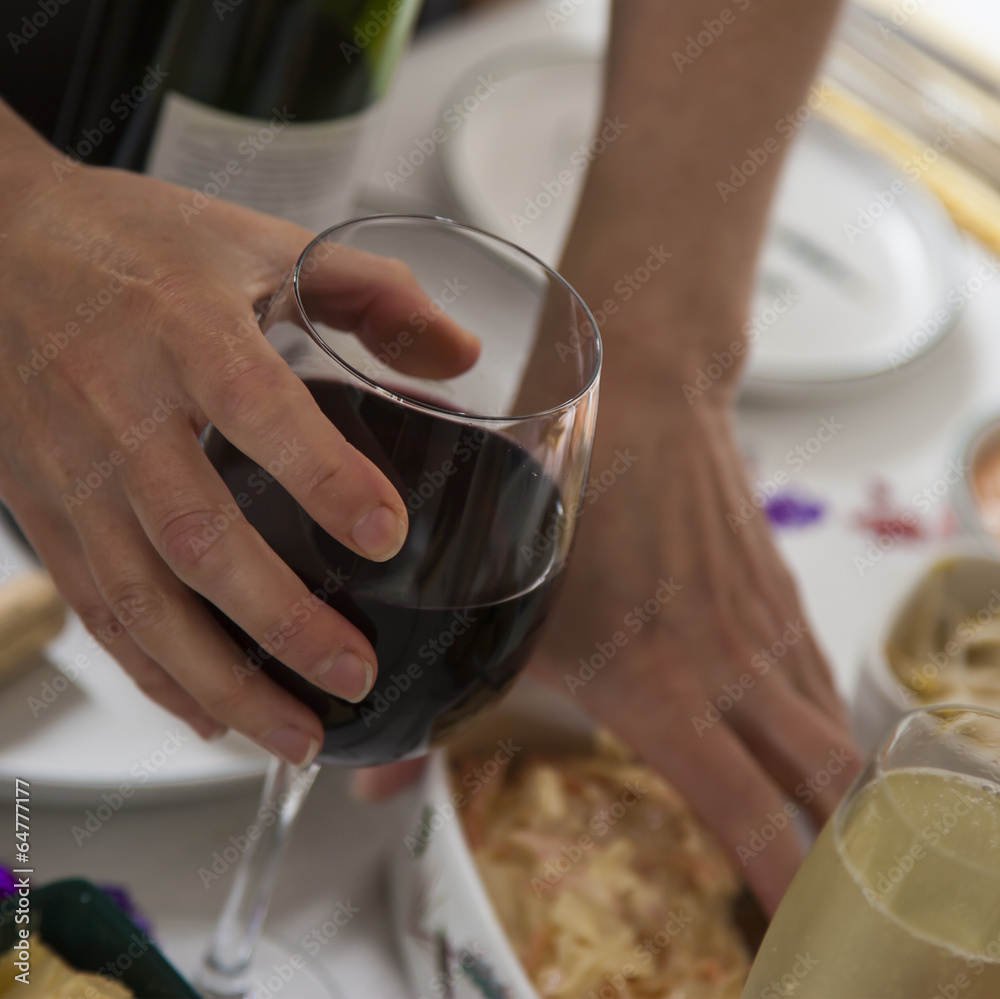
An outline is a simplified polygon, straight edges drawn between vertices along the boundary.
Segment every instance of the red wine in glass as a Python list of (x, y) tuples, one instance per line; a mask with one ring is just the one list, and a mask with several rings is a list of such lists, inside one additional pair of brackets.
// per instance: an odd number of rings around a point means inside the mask
[(326, 693), (280, 662), (214, 607), (217, 617), (246, 654), (248, 670), (260, 669), (317, 713), (326, 734), (317, 762), (344, 765), (378, 765), (425, 751), (503, 692), (524, 665), (556, 591), (564, 563), (550, 539), (566, 517), (558, 489), (531, 455), (501, 434), (462, 422), (460, 417), (414, 407), (344, 382), (311, 380), (306, 383), (320, 407), (345, 436), (389, 477), (407, 504), (410, 523), (406, 544), (392, 560), (378, 564), (356, 555), (322, 530), (281, 485), (212, 429), (205, 440), (206, 452), (252, 525), (315, 595), (350, 620), (373, 643), (380, 666), (375, 687), (363, 701), (355, 705)]

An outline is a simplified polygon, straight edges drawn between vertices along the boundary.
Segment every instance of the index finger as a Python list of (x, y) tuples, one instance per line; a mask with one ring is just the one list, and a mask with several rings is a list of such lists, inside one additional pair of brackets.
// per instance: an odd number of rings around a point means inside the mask
[[(238, 305), (227, 315), (218, 311), (214, 325), (221, 328), (217, 335), (199, 341), (200, 353), (181, 351), (177, 359), (185, 385), (206, 417), (236, 449), (267, 470), (305, 509), (324, 530), (356, 553), (379, 562), (393, 556), (403, 544), (409, 523), (405, 505), (385, 475), (351, 445), (320, 408), (307, 388), (262, 336), (233, 337), (230, 316), (240, 314)], [(396, 262), (336, 245), (308, 281), (308, 293), (323, 291), (322, 306), (333, 321), (368, 337), (384, 336), (415, 308), (428, 308), (430, 301), (408, 270)], [(427, 322), (427, 337), (408, 359), (411, 370), (420, 370), (439, 347), (453, 370), (469, 365), (478, 354), (478, 342), (444, 315), (434, 316)]]
[[(354, 333), (373, 353), (377, 353), (386, 338), (407, 341), (398, 356), (387, 361), (390, 365), (405, 374), (436, 379), (454, 377), (471, 367), (480, 355), (480, 341), (446, 314), (440, 300), (428, 295), (409, 268), (400, 261), (333, 243), (320, 243), (299, 272), (298, 291), (307, 315), (336, 329)], [(456, 276), (444, 289), (434, 289), (435, 294), (455, 301), (466, 289)]]

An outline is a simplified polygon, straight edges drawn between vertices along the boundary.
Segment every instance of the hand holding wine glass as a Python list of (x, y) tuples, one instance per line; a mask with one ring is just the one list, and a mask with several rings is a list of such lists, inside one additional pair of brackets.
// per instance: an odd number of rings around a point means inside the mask
[[(198, 436), (210, 420), (283, 482), (328, 532), (365, 557), (388, 558), (402, 545), (407, 521), (406, 506), (391, 481), (346, 441), (257, 330), (253, 304), (273, 292), (313, 234), (292, 224), (217, 200), (187, 224), (177, 208), (189, 192), (142, 176), (83, 166), (59, 183), (50, 166), (57, 153), (0, 104), (6, 146), (0, 167), (4, 196), (0, 202), (0, 284), (6, 316), (0, 336), (6, 361), (0, 376), (0, 491), (74, 610), (147, 694), (208, 738), (232, 727), (293, 763), (310, 760), (323, 738), (314, 713), (265, 678), (241, 685), (232, 668), (242, 657), (193, 590), (231, 614), (260, 644), (285, 631), (282, 660), (343, 698), (359, 698), (372, 683), (363, 664), (336, 660), (342, 650), (376, 667), (371, 640), (328, 605), (296, 623), (292, 610), (310, 595), (304, 583), (272, 553), (248, 523), (198, 445)], [(346, 250), (328, 264), (329, 292), (369, 342), (391, 341), (430, 300), (401, 266)], [(447, 376), (475, 361), (477, 341), (441, 314), (431, 314), (401, 361)]]

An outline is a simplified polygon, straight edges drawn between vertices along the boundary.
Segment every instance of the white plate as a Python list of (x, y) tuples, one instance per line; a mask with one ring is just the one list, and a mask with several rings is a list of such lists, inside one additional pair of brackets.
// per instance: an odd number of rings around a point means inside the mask
[[(65, 631), (45, 649), (45, 661), (0, 687), (0, 786), (11, 785), (15, 778), (29, 781), (32, 803), (66, 805), (116, 811), (125, 804), (157, 802), (217, 792), (259, 779), (266, 769), (268, 755), (240, 735), (230, 734), (215, 743), (204, 743), (193, 731), (144, 696), (109, 655), (96, 645), (75, 615), (70, 615)], [(36, 566), (5, 525), (0, 522), (0, 565), (20, 573)]]
[[(928, 351), (950, 330), (961, 306), (957, 276), (964, 249), (956, 229), (939, 201), (874, 155), (862, 149), (830, 127), (812, 117), (802, 129), (790, 155), (774, 207), (753, 309), (759, 331), (748, 365), (745, 385), (753, 391), (771, 393), (860, 379), (897, 370)], [(470, 93), (479, 76), (498, 81), (497, 91), (466, 116), (455, 136), (441, 147), (442, 163), (452, 192), (472, 222), (526, 247), (550, 263), (558, 263), (584, 179), (586, 160), (578, 154), (589, 142), (599, 115), (601, 54), (565, 43), (548, 43), (508, 50), (481, 63), (455, 86), (446, 105)], [(872, 225), (859, 216), (874, 203)], [(792, 303), (783, 311), (767, 311), (776, 303)], [(683, 248), (667, 244), (666, 251), (683, 252)]]

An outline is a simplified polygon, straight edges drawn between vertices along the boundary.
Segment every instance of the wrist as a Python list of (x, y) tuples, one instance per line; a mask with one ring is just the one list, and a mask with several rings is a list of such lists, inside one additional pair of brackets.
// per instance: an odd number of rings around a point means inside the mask
[(750, 347), (741, 325), (732, 319), (704, 322), (689, 326), (672, 325), (662, 309), (657, 321), (607, 322), (601, 325), (603, 357), (601, 400), (602, 409), (617, 405), (644, 408), (647, 403), (660, 411), (681, 417), (696, 407), (729, 410), (735, 405), (740, 379)]

